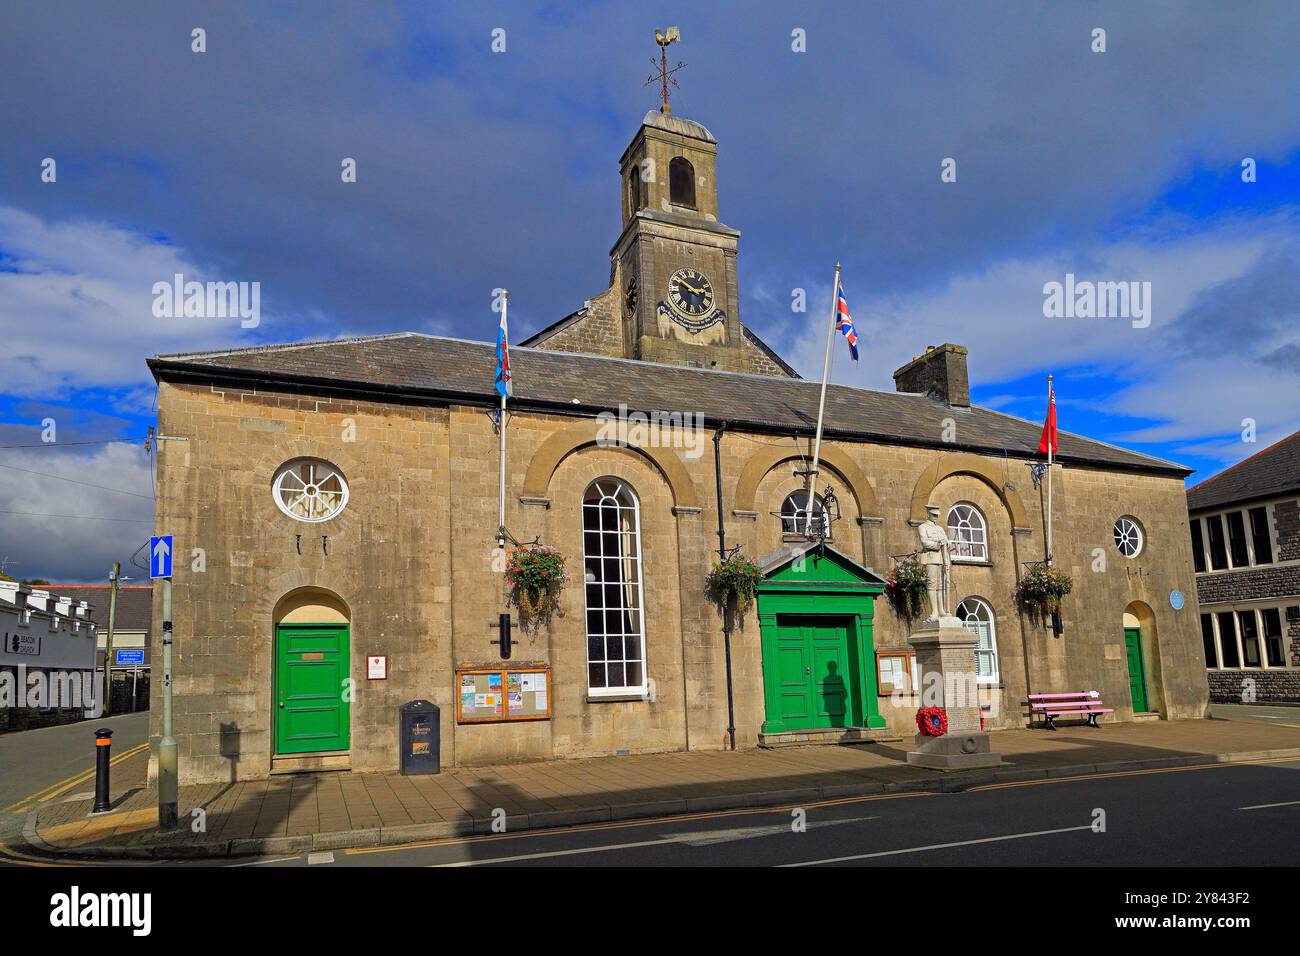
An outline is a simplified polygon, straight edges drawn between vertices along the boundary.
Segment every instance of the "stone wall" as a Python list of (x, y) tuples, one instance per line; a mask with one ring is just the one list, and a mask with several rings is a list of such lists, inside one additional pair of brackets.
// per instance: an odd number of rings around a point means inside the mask
[(1199, 602), (1204, 605), (1291, 597), (1300, 602), (1300, 565), (1266, 566), (1230, 571), (1223, 571), (1197, 575), (1196, 587)]
[[(158, 526), (175, 534), (176, 717), (183, 781), (264, 777), (271, 767), (273, 704), (272, 640), (278, 601), (298, 587), (323, 588), (347, 605), (352, 631), (352, 768), (366, 770), (396, 767), (397, 706), (424, 697), (441, 706), (444, 766), (634, 751), (722, 748), (728, 723), (721, 615), (704, 594), (704, 578), (717, 548), (713, 450), (708, 434), (682, 435), (647, 450), (594, 447), (594, 420), (519, 412), (511, 418), (506, 523), (516, 540), (554, 544), (566, 554), (573, 582), (562, 594), (562, 614), (535, 633), (518, 632), (513, 661), (545, 661), (552, 669), (552, 721), (456, 726), (453, 680), (456, 666), (498, 662), (491, 625), (507, 606), (505, 581), (496, 565), (497, 439), (485, 408), (406, 406), (163, 382), (159, 401), (161, 430), (190, 438), (160, 448)], [(995, 612), (1001, 683), (985, 690), (991, 726), (1023, 726), (1023, 693), (1097, 689), (1122, 719), (1130, 715), (1122, 615), (1139, 605), (1149, 612), (1149, 680), (1153, 704), (1168, 717), (1202, 717), (1208, 692), (1195, 607), (1173, 611), (1167, 595), (1193, 586), (1184, 492), (1181, 480), (1076, 467), (1058, 470), (1055, 493), (1057, 562), (1075, 578), (1061, 637), (1013, 607), (1011, 592), (1022, 569), (1043, 552), (1043, 495), (1033, 489), (1025, 462), (946, 451), (833, 441), (824, 443), (825, 474), (843, 504), (832, 544), (856, 560), (887, 574), (892, 557), (916, 549), (912, 499), (976, 503), (989, 521), (991, 553), (988, 564), (957, 567), (954, 602), (971, 593), (986, 599)], [(641, 504), (648, 670), (654, 699), (609, 702), (587, 699), (580, 501), (587, 483), (606, 474), (630, 483)], [(778, 512), (785, 495), (801, 486), (791, 470), (809, 443), (727, 431), (721, 443), (727, 541), (756, 559), (781, 545)], [(297, 522), (278, 512), (270, 493), (274, 470), (297, 455), (322, 457), (343, 469), (352, 494), (342, 515), (317, 525)], [(764, 710), (758, 614), (750, 612), (732, 634), (738, 745), (755, 746)], [(1110, 529), (1121, 512), (1140, 518), (1148, 544), (1137, 560), (1125, 561), (1114, 548)], [(876, 615), (876, 646), (904, 649), (909, 628), (882, 603)], [(897, 733), (912, 733), (913, 701), (881, 708)], [(388, 655), (389, 680), (365, 681), (367, 654)], [(155, 681), (151, 731), (159, 734), (161, 681)], [(194, 548), (204, 549), (206, 571), (191, 570)], [(925, 475), (942, 475), (933, 488), (917, 486)]]

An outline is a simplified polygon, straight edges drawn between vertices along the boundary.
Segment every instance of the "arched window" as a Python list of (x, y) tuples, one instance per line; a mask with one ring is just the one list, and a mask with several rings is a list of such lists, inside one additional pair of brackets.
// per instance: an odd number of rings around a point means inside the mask
[(1144, 545), (1144, 535), (1140, 525), (1135, 518), (1128, 516), (1123, 516), (1116, 520), (1113, 531), (1116, 546), (1122, 555), (1128, 558), (1134, 558), (1142, 552)]
[(956, 615), (968, 629), (978, 635), (979, 642), (976, 648), (977, 676), (979, 683), (999, 683), (999, 674), (994, 615), (989, 605), (979, 598), (968, 597), (956, 608)]
[(954, 505), (948, 512), (947, 525), (951, 558), (956, 561), (989, 561), (987, 530), (985, 518), (977, 507), (969, 503), (962, 502)]
[(630, 487), (618, 478), (601, 478), (591, 484), (585, 492), (582, 509), (588, 676), (588, 688), (592, 695), (645, 693), (646, 685), (640, 537), (638, 500)]
[(670, 203), (677, 205), (688, 206), (694, 208), (696, 204), (695, 183), (695, 176), (692, 164), (682, 156), (671, 159), (669, 171)]
[[(783, 534), (804, 534), (807, 528), (807, 491), (797, 490), (786, 497), (781, 507), (781, 526)], [(813, 515), (812, 520), (814, 528), (819, 520), (827, 541), (831, 536), (831, 526), (823, 508), (822, 497), (814, 495)]]
[(634, 165), (629, 172), (628, 187), (629, 218), (634, 215), (642, 206), (641, 178), (639, 165)]
[(342, 511), (348, 500), (348, 486), (342, 473), (330, 463), (316, 458), (302, 458), (287, 462), (278, 469), (273, 479), (273, 493), (277, 505), (283, 513), (296, 520), (314, 523), (326, 521)]

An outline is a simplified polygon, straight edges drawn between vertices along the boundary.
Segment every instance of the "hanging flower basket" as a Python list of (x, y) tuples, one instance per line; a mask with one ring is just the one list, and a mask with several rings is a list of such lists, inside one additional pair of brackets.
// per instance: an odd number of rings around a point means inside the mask
[(917, 710), (916, 722), (921, 735), (937, 737), (946, 734), (948, 729), (948, 717), (944, 708), (938, 707), (924, 707)]
[(721, 604), (728, 605), (734, 603), (741, 614), (752, 606), (758, 585), (762, 579), (762, 573), (759, 565), (738, 554), (721, 562), (714, 562), (706, 578), (706, 590), (713, 599)]
[(506, 579), (512, 590), (512, 598), (520, 612), (521, 623), (527, 630), (549, 621), (552, 615), (564, 616), (558, 602), (560, 591), (570, 578), (565, 569), (565, 558), (556, 548), (543, 546), (532, 546), (513, 551), (507, 560)]
[(1015, 597), (1017, 603), (1026, 610), (1039, 610), (1047, 614), (1059, 612), (1063, 598), (1071, 592), (1072, 580), (1069, 575), (1044, 562), (1035, 565), (1028, 570), (1017, 586)]
[(910, 556), (896, 562), (887, 577), (885, 591), (887, 596), (898, 615), (906, 620), (913, 620), (918, 616), (927, 598), (927, 581), (925, 568), (915, 556)]

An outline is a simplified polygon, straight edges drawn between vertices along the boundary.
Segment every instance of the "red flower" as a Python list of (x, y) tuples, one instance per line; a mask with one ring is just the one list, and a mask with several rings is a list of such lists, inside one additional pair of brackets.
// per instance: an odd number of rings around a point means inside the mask
[(938, 707), (924, 707), (917, 710), (916, 721), (918, 728), (923, 735), (930, 736), (941, 736), (947, 733), (948, 727), (948, 719), (945, 709)]

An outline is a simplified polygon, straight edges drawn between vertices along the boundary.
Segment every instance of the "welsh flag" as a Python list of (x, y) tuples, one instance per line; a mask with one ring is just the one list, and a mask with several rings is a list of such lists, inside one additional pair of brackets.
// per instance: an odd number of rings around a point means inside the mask
[(1052, 456), (1056, 454), (1058, 446), (1057, 421), (1054, 387), (1049, 387), (1049, 408), (1038, 447), (1038, 451)]

